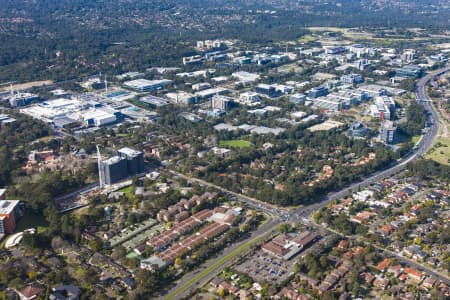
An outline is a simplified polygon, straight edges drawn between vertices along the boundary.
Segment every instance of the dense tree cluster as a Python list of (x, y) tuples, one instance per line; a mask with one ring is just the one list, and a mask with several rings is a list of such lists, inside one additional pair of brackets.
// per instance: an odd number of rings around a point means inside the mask
[(424, 107), (417, 103), (414, 102), (409, 105), (407, 109), (406, 114), (407, 121), (399, 126), (400, 131), (401, 130), (409, 136), (420, 135), (422, 130), (425, 126), (426, 121), (427, 117), (427, 113)]
[(0, 186), (4, 186), (10, 184), (12, 180), (12, 172), (24, 164), (27, 155), (26, 151), (29, 143), (37, 139), (48, 136), (51, 132), (51, 130), (47, 125), (42, 122), (27, 116), (9, 111), (7, 112), (17, 120), (12, 123), (1, 125), (0, 130)]

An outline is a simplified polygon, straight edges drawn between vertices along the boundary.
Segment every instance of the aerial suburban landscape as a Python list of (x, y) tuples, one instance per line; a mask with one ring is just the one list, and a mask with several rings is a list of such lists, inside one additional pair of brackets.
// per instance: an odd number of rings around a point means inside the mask
[(304, 0), (183, 0), (56, 1), (0, 0), (0, 299), (206, 299), (280, 299), (297, 300), (328, 299), (450, 299), (450, 56), (450, 3), (443, 0), (370, 0), (366, 1)]

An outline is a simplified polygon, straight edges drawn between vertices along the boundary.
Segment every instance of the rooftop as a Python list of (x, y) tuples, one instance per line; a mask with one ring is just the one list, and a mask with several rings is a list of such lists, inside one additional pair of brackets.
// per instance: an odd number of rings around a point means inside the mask
[(135, 150), (128, 147), (125, 147), (118, 150), (119, 153), (124, 154), (129, 157), (135, 157), (143, 153), (140, 151)]
[(21, 201), (17, 200), (0, 200), (0, 215), (6, 214), (10, 214), (19, 203)]

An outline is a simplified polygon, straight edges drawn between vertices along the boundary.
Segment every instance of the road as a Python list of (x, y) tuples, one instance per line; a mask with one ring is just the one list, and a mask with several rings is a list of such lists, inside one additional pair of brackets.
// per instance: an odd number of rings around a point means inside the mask
[[(326, 196), (323, 200), (310, 205), (304, 206), (293, 210), (281, 209), (253, 198), (227, 190), (221, 187), (199, 179), (190, 177), (174, 171), (172, 173), (189, 181), (193, 181), (205, 186), (213, 187), (243, 202), (252, 207), (262, 210), (275, 218), (279, 218), (279, 220), (267, 223), (263, 230), (273, 230), (280, 222), (285, 221), (304, 223), (308, 224), (311, 214), (316, 210), (335, 200), (343, 197), (362, 188), (366, 187), (376, 182), (394, 175), (404, 170), (409, 162), (416, 160), (428, 151), (431, 147), (439, 129), (438, 115), (433, 106), (425, 91), (425, 87), (432, 78), (450, 71), (450, 66), (445, 68), (437, 70), (425, 76), (417, 82), (415, 95), (418, 103), (422, 104), (427, 112), (427, 123), (428, 129), (423, 137), (409, 154), (393, 163), (389, 168), (377, 172), (359, 182), (354, 183), (346, 188)], [(166, 299), (173, 299), (174, 296), (181, 298), (202, 285), (215, 276), (228, 264), (219, 265), (203, 276), (195, 282), (191, 282), (195, 276), (195, 272), (192, 272), (183, 277), (169, 293)], [(432, 270), (424, 267), (404, 257), (398, 255), (393, 252), (389, 252), (390, 255), (394, 255), (400, 260), (428, 273), (432, 274), (447, 283), (448, 278), (444, 277)], [(245, 241), (226, 249), (223, 255), (225, 255), (246, 242)], [(213, 265), (220, 257), (210, 262), (205, 263), (206, 266)], [(251, 236), (261, 232), (261, 228)], [(389, 251), (381, 248), (380, 250)]]
[(337, 199), (342, 198), (350, 193), (355, 192), (359, 189), (364, 188), (376, 182), (394, 175), (404, 170), (409, 162), (416, 160), (427, 152), (431, 148), (439, 130), (439, 117), (425, 91), (425, 87), (430, 80), (436, 76), (446, 73), (450, 71), (450, 66), (435, 71), (425, 76), (418, 81), (416, 85), (416, 93), (417, 102), (423, 105), (427, 112), (427, 131), (423, 137), (414, 148), (410, 154), (398, 160), (392, 164), (390, 168), (376, 172), (368, 177), (359, 182), (354, 183), (347, 187), (339, 191), (326, 196), (323, 200), (314, 204), (299, 208), (291, 212), (289, 220), (292, 221), (300, 221), (310, 216), (312, 212), (320, 208)]
[[(411, 266), (420, 271), (426, 273), (435, 277), (442, 282), (447, 283), (445, 284), (450, 285), (450, 278), (447, 276), (438, 272), (433, 269), (423, 265), (398, 253), (395, 252), (376, 245), (367, 241), (363, 240), (362, 242), (366, 245), (370, 245), (382, 252), (384, 252), (386, 257), (396, 258), (400, 262), (406, 265)], [(349, 239), (356, 240), (355, 236), (347, 236), (343, 234), (336, 231), (313, 222), (309, 222), (308, 224), (322, 230), (328, 231), (331, 234), (335, 234), (343, 237)]]
[(288, 213), (288, 209), (278, 207), (270, 204), (245, 195), (234, 192), (226, 189), (222, 187), (200, 179), (188, 176), (184, 174), (171, 170), (169, 171), (174, 175), (180, 177), (190, 182), (194, 182), (204, 186), (211, 187), (220, 191), (228, 195), (232, 200), (235, 199), (246, 204), (250, 207), (257, 209), (266, 213), (270, 215), (275, 215), (286, 214)]
[(222, 270), (236, 262), (236, 260), (246, 254), (251, 247), (261, 242), (275, 232), (275, 230), (281, 221), (270, 218), (266, 221), (267, 222), (251, 233), (250, 237), (242, 241), (233, 244), (225, 249), (218, 257), (208, 260), (196, 269), (186, 274), (165, 294), (160, 296), (158, 299), (181, 299), (188, 296), (196, 289), (205, 285), (211, 280), (222, 272)]

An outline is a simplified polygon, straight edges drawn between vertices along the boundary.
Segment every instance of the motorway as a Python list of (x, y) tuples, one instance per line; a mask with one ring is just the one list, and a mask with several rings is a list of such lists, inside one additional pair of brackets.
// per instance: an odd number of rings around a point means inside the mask
[[(388, 169), (379, 171), (360, 181), (352, 184), (348, 187), (334, 193), (329, 194), (320, 201), (313, 204), (289, 210), (275, 207), (271, 205), (238, 193), (233, 192), (216, 185), (172, 171), (173, 174), (180, 176), (190, 181), (194, 181), (200, 184), (218, 189), (245, 203), (250, 206), (263, 211), (269, 215), (272, 219), (264, 225), (265, 230), (272, 231), (283, 221), (296, 222), (310, 224), (309, 219), (312, 213), (318, 209), (325, 206), (336, 199), (341, 198), (349, 194), (383, 179), (387, 178), (399, 173), (405, 169), (408, 163), (417, 159), (427, 152), (431, 147), (438, 133), (439, 127), (439, 117), (426, 93), (425, 88), (429, 81), (435, 77), (450, 72), (450, 66), (443, 68), (426, 75), (417, 82), (415, 95), (417, 102), (423, 105), (427, 112), (427, 130), (423, 137), (416, 145), (409, 154), (393, 163)], [(187, 274), (170, 290), (166, 299), (181, 298), (188, 295), (188, 292), (204, 285), (204, 283), (216, 276), (227, 265), (220, 265), (215, 268), (190, 285), (186, 285), (187, 282), (191, 284), (192, 279), (197, 277), (195, 271)], [(446, 282), (449, 278), (442, 277), (437, 273), (394, 253), (388, 253), (394, 255), (404, 262), (412, 265), (418, 269), (423, 270), (436, 276)], [(223, 255), (226, 255), (234, 249), (246, 242), (243, 241), (237, 245), (225, 249)], [(221, 258), (219, 258), (202, 264), (201, 269), (212, 265)], [(261, 227), (257, 232), (261, 233)], [(389, 251), (381, 248), (380, 250)]]
[(416, 160), (427, 152), (431, 148), (439, 130), (439, 117), (425, 91), (425, 87), (430, 80), (436, 76), (441, 75), (450, 71), (450, 66), (435, 71), (425, 76), (418, 81), (416, 85), (416, 96), (417, 102), (423, 105), (427, 112), (427, 130), (422, 139), (419, 141), (410, 154), (396, 161), (390, 168), (376, 172), (363, 180), (352, 184), (350, 186), (339, 191), (328, 195), (321, 201), (314, 204), (299, 208), (290, 213), (288, 221), (295, 221), (300, 222), (306, 219), (316, 210), (337, 199), (343, 198), (350, 193), (355, 192), (360, 188), (364, 188), (376, 182), (394, 175), (404, 170), (409, 162)]

